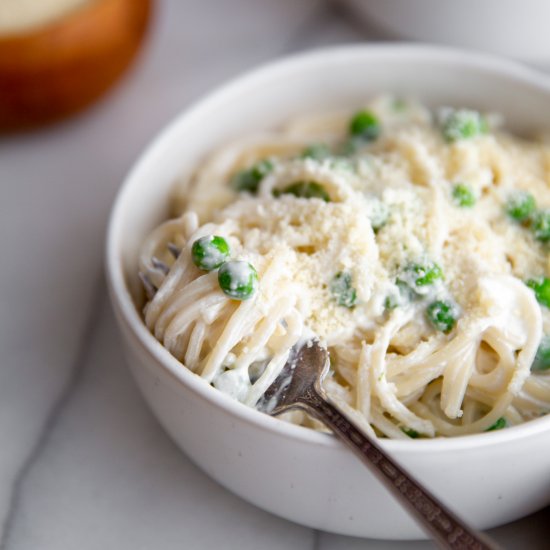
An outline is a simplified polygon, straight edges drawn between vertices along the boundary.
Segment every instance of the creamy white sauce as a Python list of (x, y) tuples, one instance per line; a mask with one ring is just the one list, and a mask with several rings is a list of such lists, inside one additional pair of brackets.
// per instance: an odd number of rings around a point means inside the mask
[(533, 326), (525, 321), (525, 297), (528, 293), (527, 289), (523, 288), (517, 279), (507, 276), (488, 276), (480, 278), (479, 282), (480, 294), (480, 304), (485, 308), (486, 314), (490, 316), (492, 325), (500, 328), (507, 339), (518, 349), (523, 347), (529, 336), (529, 331), (533, 330)]
[(219, 390), (237, 400), (244, 401), (250, 385), (250, 381), (247, 373), (239, 369), (228, 370), (218, 375), (214, 380), (214, 386)]
[(226, 271), (230, 274), (231, 278), (230, 284), (229, 286), (230, 290), (234, 291), (241, 287), (249, 284), (250, 282), (251, 271), (250, 270), (249, 263), (245, 261), (234, 261), (226, 264)]

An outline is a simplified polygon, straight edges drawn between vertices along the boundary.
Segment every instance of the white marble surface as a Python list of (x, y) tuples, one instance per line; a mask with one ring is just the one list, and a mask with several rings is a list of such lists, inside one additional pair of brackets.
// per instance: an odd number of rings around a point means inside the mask
[[(356, 539), (316, 532), (271, 516), (228, 493), (200, 472), (168, 439), (142, 402), (124, 364), (103, 281), (102, 260), (105, 225), (112, 199), (127, 169), (153, 135), (177, 112), (216, 84), (266, 60), (297, 50), (328, 44), (380, 38), (377, 32), (357, 25), (349, 15), (324, 0), (160, 0), (147, 49), (130, 75), (107, 99), (82, 116), (59, 126), (32, 134), (0, 138), (0, 243), (3, 263), (0, 272), (0, 438), (0, 520), (3, 550), (173, 549), (190, 548), (329, 550), (431, 548), (430, 543), (398, 543)], [(549, 549), (549, 509), (492, 532), (505, 548)]]

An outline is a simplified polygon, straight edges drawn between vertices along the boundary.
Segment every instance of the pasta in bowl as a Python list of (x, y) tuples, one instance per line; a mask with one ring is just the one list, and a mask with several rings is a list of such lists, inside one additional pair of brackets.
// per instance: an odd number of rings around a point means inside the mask
[[(150, 298), (145, 307), (146, 325), (174, 356), (216, 388), (253, 407), (280, 372), (294, 346), (312, 334), (326, 343), (331, 355), (331, 372), (325, 383), (328, 394), (368, 429), (390, 438), (453, 436), (504, 428), (544, 414), (550, 409), (550, 344), (550, 286), (547, 243), (550, 239), (550, 144), (519, 139), (498, 128), (499, 118), (464, 109), (441, 109), (435, 114), (416, 101), (381, 95), (354, 113), (330, 113), (293, 121), (279, 131), (240, 140), (221, 149), (175, 188), (174, 210), (181, 214), (154, 230), (143, 246), (139, 268)], [(290, 413), (288, 420), (308, 425), (315, 424), (301, 413)], [(228, 287), (240, 280), (246, 283), (240, 293)]]
[[(366, 428), (380, 436), (380, 444), (471, 524), (481, 529), (513, 520), (548, 504), (550, 469), (545, 453), (550, 432), (546, 409), (544, 334), (548, 334), (545, 304), (544, 217), (549, 201), (544, 189), (544, 146), (519, 138), (550, 127), (550, 86), (544, 77), (510, 63), (454, 51), (415, 46), (341, 47), (296, 57), (265, 67), (221, 89), (177, 118), (140, 159), (119, 194), (111, 216), (107, 252), (108, 283), (129, 366), (148, 404), (172, 438), (198, 466), (227, 488), (260, 507), (304, 525), (349, 535), (399, 539), (425, 536), (367, 470), (318, 425), (297, 414), (283, 422), (255, 410), (252, 403), (300, 337), (318, 333), (330, 349), (333, 365), (327, 389)], [(420, 103), (378, 95), (385, 90), (395, 92), (397, 98), (419, 98)], [(491, 113), (505, 115), (505, 131)], [(454, 138), (462, 120), (467, 136)]]

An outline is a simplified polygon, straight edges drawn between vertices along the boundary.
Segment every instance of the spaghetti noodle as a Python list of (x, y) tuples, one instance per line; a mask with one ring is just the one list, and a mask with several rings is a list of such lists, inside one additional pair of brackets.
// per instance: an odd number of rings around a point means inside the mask
[[(358, 113), (336, 113), (297, 120), (279, 131), (248, 138), (225, 147), (201, 165), (192, 178), (177, 183), (173, 200), (175, 217), (154, 230), (142, 247), (139, 270), (149, 297), (143, 312), (146, 324), (160, 342), (190, 370), (243, 403), (253, 407), (280, 372), (293, 346), (314, 334), (330, 349), (331, 369), (324, 389), (366, 428), (381, 436), (396, 438), (463, 435), (513, 425), (546, 413), (550, 408), (550, 372), (548, 338), (550, 331), (550, 261), (548, 253), (550, 164), (550, 148), (541, 143), (523, 141), (498, 129), (498, 120), (465, 110), (441, 110), (438, 119), (419, 103), (379, 96)], [(218, 252), (196, 264), (192, 247), (201, 238), (200, 244), (221, 243), (228, 258), (223, 283), (217, 269), (207, 269), (212, 258), (226, 260)], [(222, 286), (233, 277), (245, 282), (251, 268), (258, 274), (258, 283), (239, 298), (237, 282), (230, 293)], [(290, 413), (288, 420), (318, 427), (301, 413)]]

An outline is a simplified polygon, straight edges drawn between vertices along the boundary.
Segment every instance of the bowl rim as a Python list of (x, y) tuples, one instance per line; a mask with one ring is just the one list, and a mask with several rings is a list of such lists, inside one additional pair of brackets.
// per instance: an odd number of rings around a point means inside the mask
[[(473, 52), (445, 46), (401, 42), (378, 44), (354, 44), (319, 48), (286, 56), (261, 65), (216, 87), (200, 99), (184, 107), (148, 144), (135, 162), (118, 191), (109, 217), (106, 241), (105, 268), (111, 299), (119, 320), (129, 329), (135, 343), (178, 383), (185, 385), (202, 399), (249, 424), (304, 443), (336, 449), (345, 447), (333, 435), (285, 422), (246, 406), (211, 386), (199, 376), (189, 370), (166, 350), (147, 329), (133, 301), (126, 283), (121, 256), (123, 239), (121, 235), (123, 227), (121, 220), (129, 193), (144, 172), (160, 158), (165, 147), (172, 139), (179, 127), (224, 101), (226, 97), (254, 86), (257, 81), (285, 76), (307, 65), (323, 65), (329, 56), (332, 62), (339, 59), (346, 62), (379, 57), (402, 60), (408, 55), (411, 62), (442, 61), (469, 68), (480, 69), (488, 73), (507, 77), (547, 92), (550, 100), (550, 76), (515, 61), (504, 59), (492, 54)], [(379, 439), (381, 445), (391, 451), (410, 454), (453, 451), (487, 447), (526, 439), (550, 431), (550, 414), (503, 430), (446, 438), (403, 440)]]

